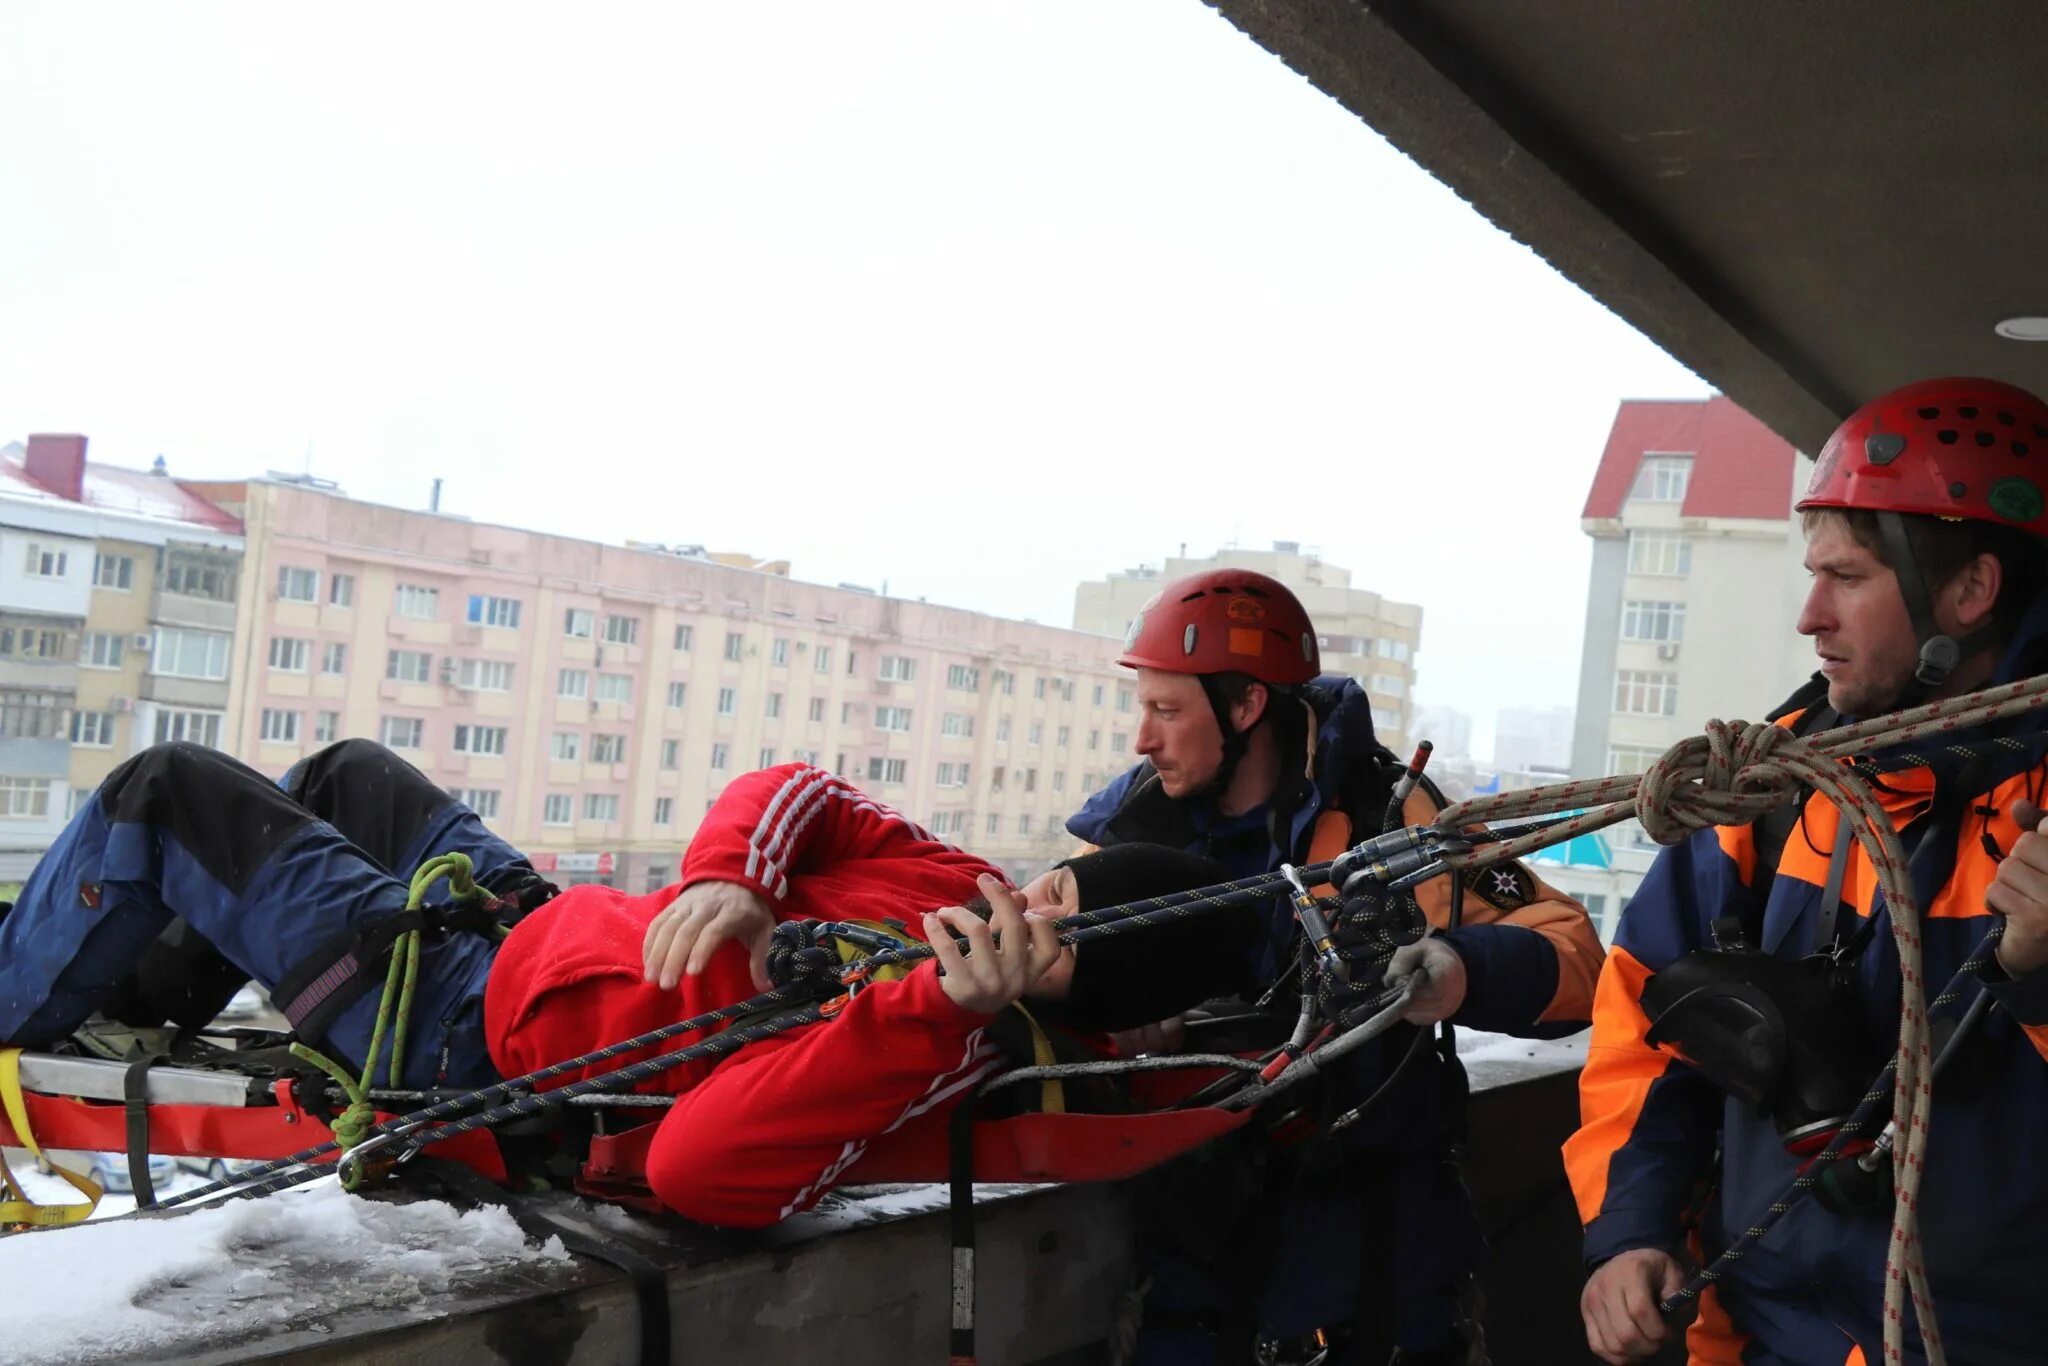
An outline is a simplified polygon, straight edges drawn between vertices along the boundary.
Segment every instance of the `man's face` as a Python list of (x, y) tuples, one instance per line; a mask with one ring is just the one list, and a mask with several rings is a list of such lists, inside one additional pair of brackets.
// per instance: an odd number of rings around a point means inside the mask
[(1875, 553), (1857, 544), (1844, 523), (1832, 518), (1818, 522), (1809, 536), (1805, 564), (1813, 580), (1796, 628), (1813, 639), (1829, 686), (1829, 703), (1843, 714), (1868, 717), (1889, 710), (1911, 682), (1917, 664), (1918, 642), (1894, 572), (1883, 565)]
[(1222, 767), (1224, 748), (1223, 733), (1199, 680), (1193, 676), (1140, 667), (1136, 695), (1140, 710), (1135, 752), (1152, 762), (1168, 797), (1179, 799), (1199, 792), (1216, 778)]

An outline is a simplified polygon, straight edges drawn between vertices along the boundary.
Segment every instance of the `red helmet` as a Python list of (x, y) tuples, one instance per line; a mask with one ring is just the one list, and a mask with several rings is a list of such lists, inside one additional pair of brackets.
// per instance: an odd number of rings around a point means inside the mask
[(1796, 508), (1838, 508), (1980, 520), (2017, 527), (2048, 537), (2048, 405), (2027, 390), (1993, 380), (1957, 377), (1928, 380), (1902, 387), (1865, 404), (1839, 426), (1822, 449), (1807, 491)]
[(1317, 637), (1305, 609), (1291, 591), (1271, 577), (1245, 570), (1216, 569), (1177, 580), (1150, 599), (1129, 627), (1119, 665), (1195, 675), (1240, 672), (1269, 685), (1302, 685), (1321, 672)]

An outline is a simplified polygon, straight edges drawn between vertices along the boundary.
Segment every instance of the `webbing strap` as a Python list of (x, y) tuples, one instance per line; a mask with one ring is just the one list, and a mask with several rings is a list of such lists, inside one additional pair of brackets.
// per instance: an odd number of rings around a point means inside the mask
[(103, 1195), (101, 1187), (90, 1178), (43, 1158), (43, 1153), (30, 1125), (19, 1074), (20, 1049), (0, 1049), (0, 1103), (17, 1143), (35, 1157), (46, 1161), (51, 1170), (87, 1198), (85, 1204), (39, 1205), (29, 1198), (0, 1157), (0, 1180), (9, 1198), (0, 1201), (0, 1226), (54, 1227), (82, 1222), (93, 1214)]
[(149, 1170), (149, 1110), (147, 1096), (147, 1076), (150, 1068), (162, 1058), (160, 1054), (146, 1053), (129, 1065), (122, 1079), (126, 1120), (127, 1164), (134, 1198), (139, 1209), (150, 1209), (156, 1204), (156, 1195)]

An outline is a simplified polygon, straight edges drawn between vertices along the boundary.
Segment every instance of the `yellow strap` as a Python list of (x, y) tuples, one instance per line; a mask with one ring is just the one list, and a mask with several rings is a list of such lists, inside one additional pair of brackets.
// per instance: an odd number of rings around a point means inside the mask
[[(30, 1200), (0, 1156), (0, 1180), (12, 1198), (0, 1201), (0, 1226), (19, 1225), (46, 1227), (74, 1224), (91, 1217), (102, 1197), (103, 1191), (97, 1183), (54, 1162), (47, 1162), (52, 1171), (86, 1197), (86, 1204), (39, 1205)], [(19, 1078), (20, 1049), (0, 1049), (0, 1103), (19, 1143), (35, 1157), (43, 1158), (42, 1150), (32, 1132)]]
[[(1022, 1002), (1018, 1001), (1011, 1006), (1026, 1020), (1029, 1027), (1033, 1049), (1034, 1065), (1042, 1067), (1051, 1066), (1059, 1061), (1050, 1038)], [(1049, 1078), (1041, 1083), (1041, 1112), (1049, 1114), (1065, 1113), (1063, 1082), (1057, 1078)]]

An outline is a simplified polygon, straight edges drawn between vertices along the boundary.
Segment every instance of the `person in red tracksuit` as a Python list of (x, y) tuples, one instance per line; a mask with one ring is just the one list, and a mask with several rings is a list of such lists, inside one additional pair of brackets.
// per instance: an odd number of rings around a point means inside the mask
[[(678, 1066), (653, 1078), (645, 1088), (679, 1094), (648, 1152), (648, 1184), (665, 1205), (694, 1220), (727, 1227), (763, 1227), (809, 1207), (880, 1147), (942, 1153), (947, 1116), (982, 1082), (1013, 1064), (988, 1033), (993, 1015), (1019, 998), (1077, 995), (1074, 951), (1059, 946), (1051, 919), (1103, 898), (1080, 896), (1081, 860), (1013, 892), (989, 863), (946, 844), (829, 772), (794, 763), (744, 776), (726, 788), (687, 849), (680, 884), (638, 898), (600, 887), (572, 887), (515, 925), (485, 985), (485, 1032), (496, 1069), (512, 1077), (764, 990), (767, 937), (785, 919), (902, 920), (911, 936), (932, 941), (943, 977), (930, 962), (858, 992), (836, 1018), (751, 1044), (726, 1059)], [(1205, 951), (1167, 955), (1160, 981), (1173, 996), (1147, 1008), (1143, 984), (1115, 983), (1121, 1007), (1157, 1020), (1212, 994), (1199, 965), (1222, 958)], [(1199, 859), (1177, 874), (1187, 887), (1222, 875)], [(1122, 955), (1111, 940), (1087, 949), (1091, 971)], [(979, 896), (992, 908), (988, 922), (961, 906)], [(968, 941), (964, 958), (951, 934)]]

